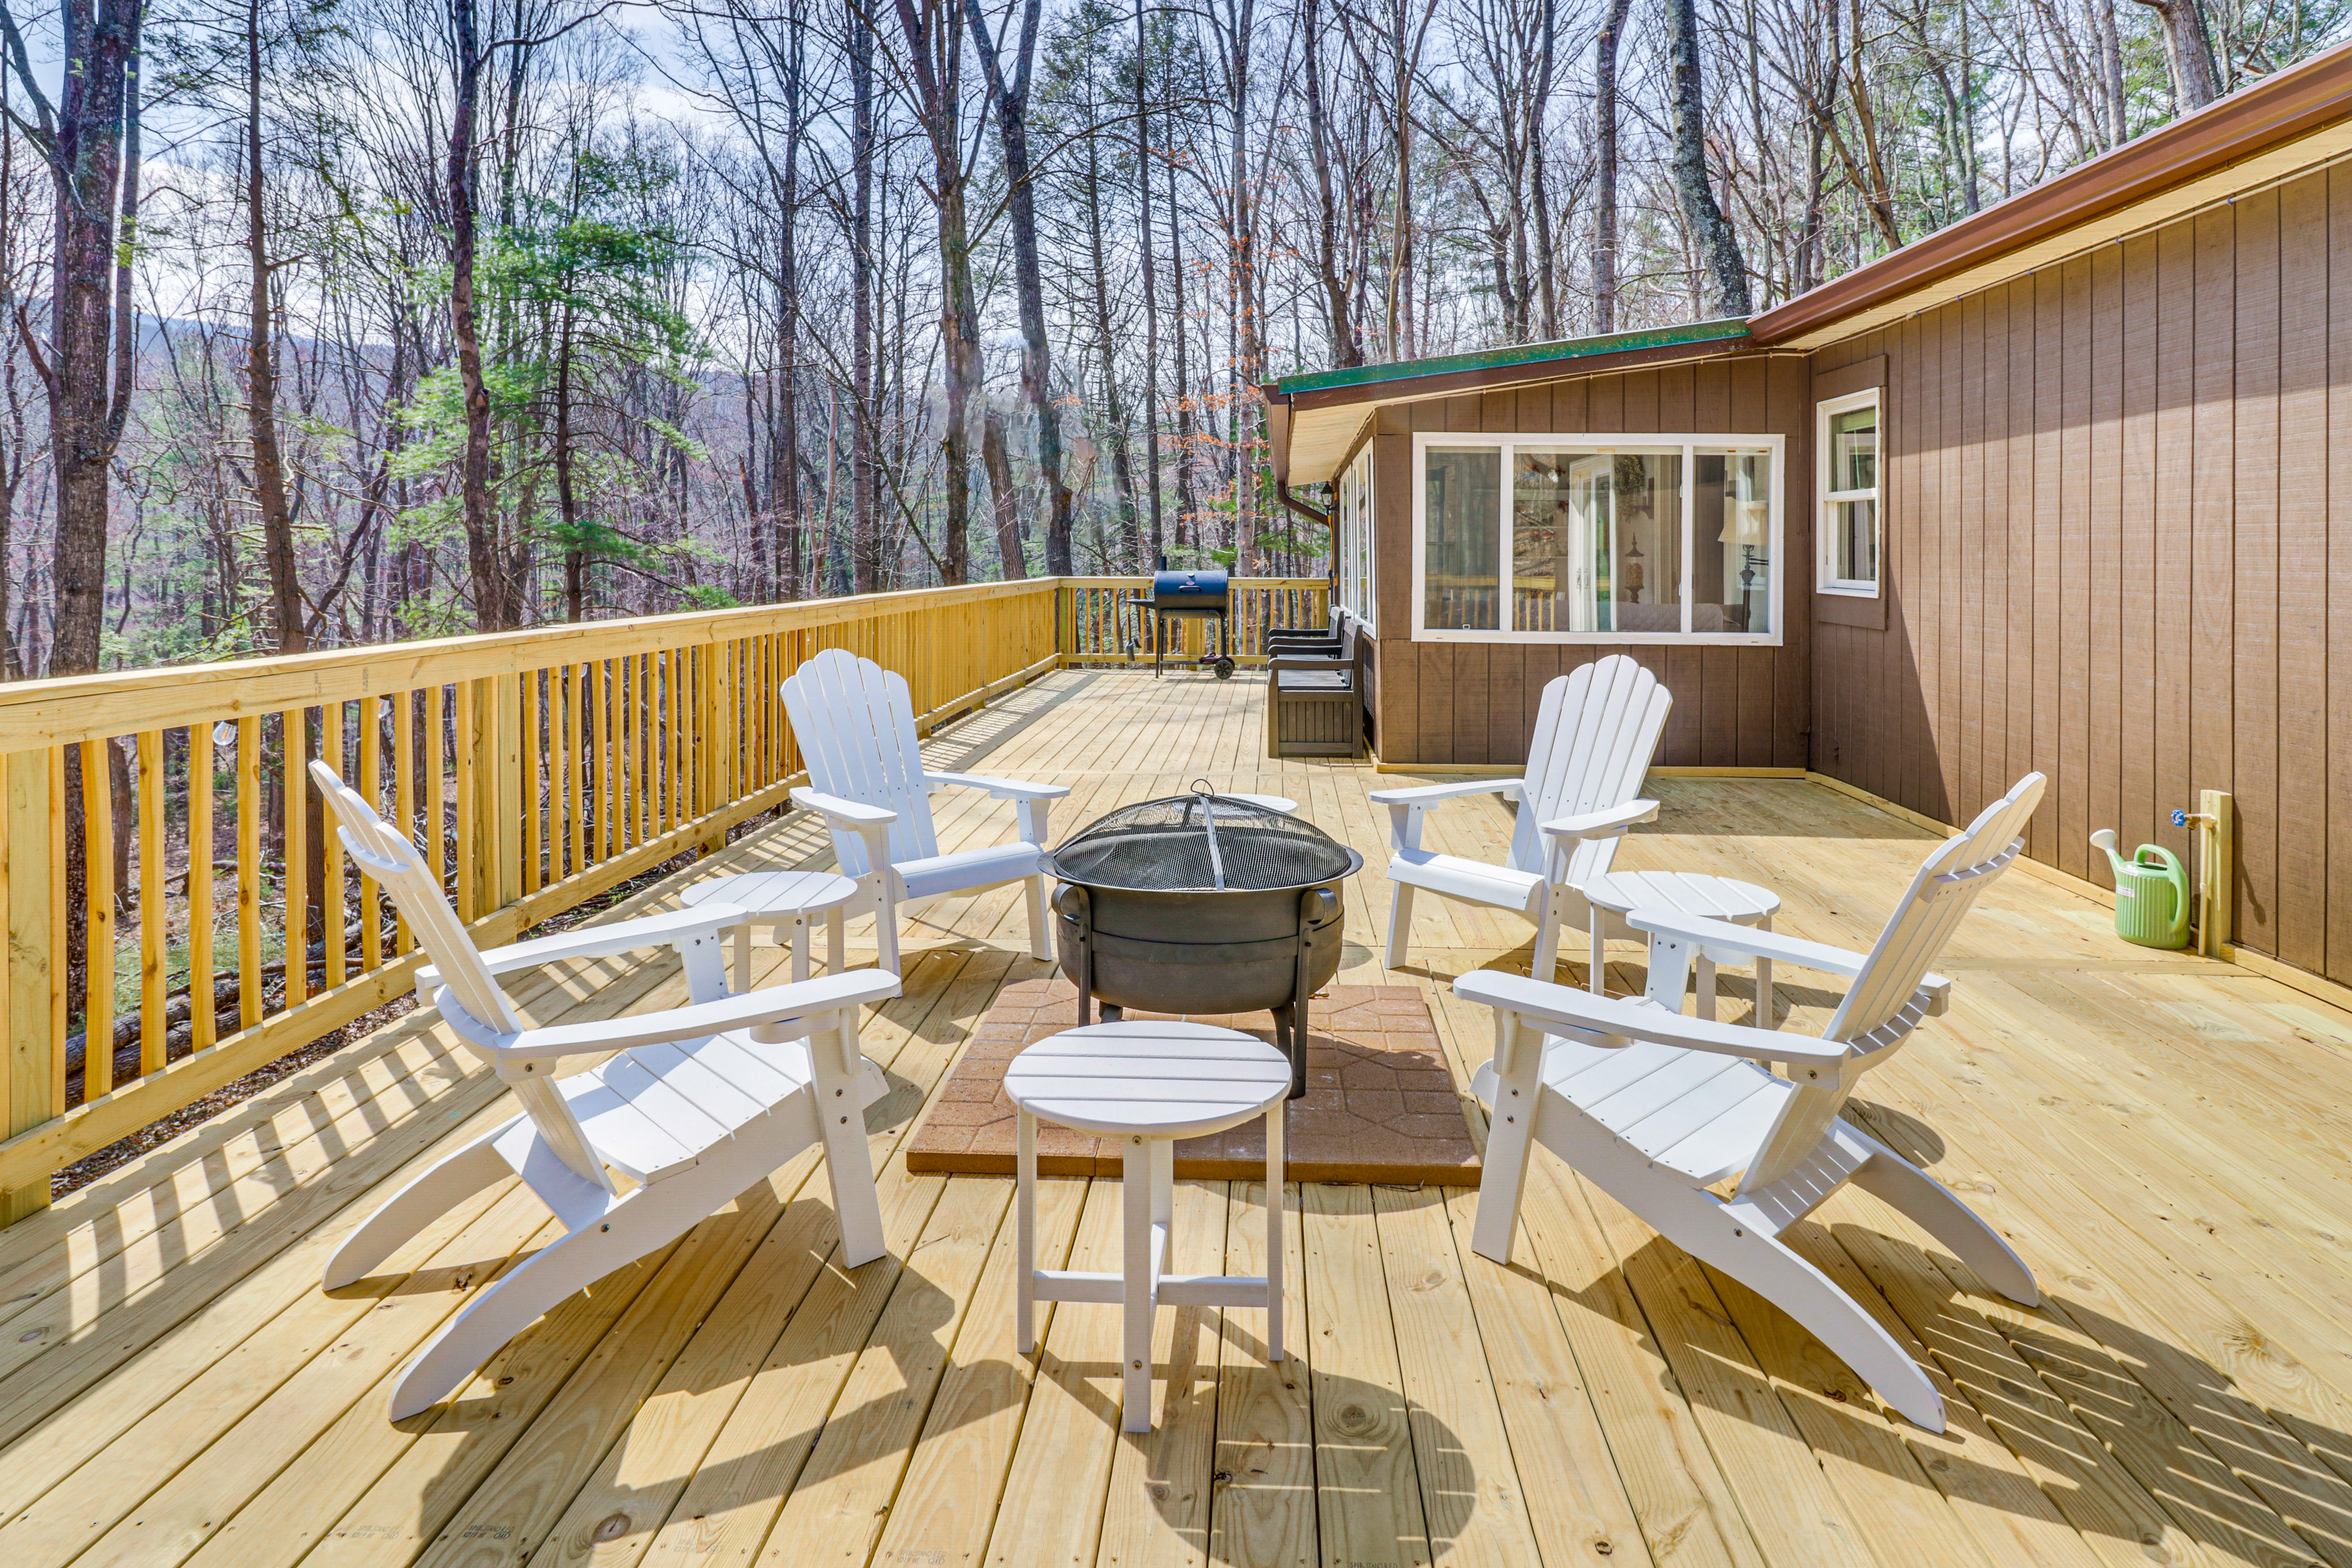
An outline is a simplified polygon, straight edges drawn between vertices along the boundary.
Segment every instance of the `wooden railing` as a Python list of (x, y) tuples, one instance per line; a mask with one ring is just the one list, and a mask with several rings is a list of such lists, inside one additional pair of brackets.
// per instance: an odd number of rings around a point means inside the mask
[[(0, 985), (7, 1043), (0, 1089), (0, 1225), (46, 1204), (52, 1173), (360, 1018), (410, 986), (419, 958), (381, 892), (323, 831), (302, 765), (321, 756), (435, 855), (456, 906), (483, 943), (499, 942), (685, 853), (718, 847), (734, 825), (781, 805), (803, 766), (781, 706), (779, 682), (821, 648), (845, 647), (905, 674), (925, 729), (1056, 667), (1124, 652), (1108, 606), (1146, 589), (1139, 579), (1036, 580), (610, 622), (270, 658), (0, 685), (0, 902), (9, 940)], [(1259, 650), (1266, 625), (1322, 625), (1323, 584), (1286, 580), (1237, 583), (1235, 630), (1244, 653)]]

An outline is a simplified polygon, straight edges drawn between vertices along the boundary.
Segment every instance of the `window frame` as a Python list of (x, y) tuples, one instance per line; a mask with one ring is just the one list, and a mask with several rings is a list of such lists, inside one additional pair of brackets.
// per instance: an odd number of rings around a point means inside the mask
[[(1887, 452), (1885, 388), (1874, 386), (1836, 397), (1821, 400), (1815, 404), (1816, 491), (1818, 503), (1815, 524), (1818, 540), (1815, 592), (1824, 595), (1861, 599), (1879, 599), (1886, 573), (1885, 483)], [(1876, 485), (1862, 489), (1834, 491), (1830, 489), (1832, 461), (1830, 423), (1834, 416), (1867, 406), (1877, 413)], [(1875, 575), (1868, 579), (1843, 578), (1836, 574), (1837, 536), (1833, 522), (1836, 505), (1864, 500), (1872, 501)]]
[[(1787, 437), (1778, 434), (1724, 432), (1486, 433), (1430, 431), (1412, 434), (1412, 639), (1418, 642), (1610, 646), (1707, 646), (1771, 647), (1783, 647), (1786, 619), (1785, 520)], [(1513, 605), (1513, 448), (1521, 446), (1581, 447), (1597, 456), (1633, 451), (1664, 453), (1679, 447), (1683, 462), (1683, 616), (1688, 625), (1696, 499), (1696, 459), (1699, 455), (1762, 450), (1770, 456), (1769, 595), (1772, 629), (1760, 633), (1704, 632), (1553, 631), (1432, 628), (1426, 625), (1427, 559), (1427, 453), (1431, 447), (1496, 447), (1502, 466), (1498, 601), (1507, 610)]]
[[(1340, 590), (1339, 605), (1364, 629), (1377, 633), (1376, 499), (1372, 442), (1367, 440), (1333, 482), (1334, 548), (1339, 552), (1338, 575)], [(1346, 496), (1351, 484), (1356, 497), (1352, 508)], [(1361, 604), (1349, 602), (1360, 596)]]

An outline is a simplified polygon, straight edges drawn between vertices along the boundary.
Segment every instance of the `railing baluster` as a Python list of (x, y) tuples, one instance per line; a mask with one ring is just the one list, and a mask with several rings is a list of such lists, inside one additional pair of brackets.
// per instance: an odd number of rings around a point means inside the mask
[(445, 854), (445, 815), (447, 802), (446, 769), (447, 752), (447, 689), (437, 683), (426, 688), (425, 733), (420, 737), (424, 797), (420, 802), (426, 863), (436, 881), (446, 889), (449, 886), (449, 871)]
[(691, 815), (683, 770), (686, 756), (685, 728), (690, 710), (687, 699), (688, 682), (685, 675), (686, 649), (674, 647), (666, 652), (665, 705), (667, 731), (666, 813), (662, 826), (665, 833), (682, 826)]
[(307, 724), (305, 710), (296, 707), (281, 713), (281, 856), (284, 870), (282, 904), (285, 959), (284, 1006), (297, 1005), (308, 995), (308, 948), (309, 942), (307, 814), (304, 808), (308, 782), (303, 770)]
[(584, 784), (587, 774), (586, 742), (583, 730), (583, 666), (567, 663), (563, 668), (564, 710), (563, 714), (567, 764), (567, 876), (584, 870), (583, 837), (585, 820)]
[(258, 715), (237, 720), (236, 858), (240, 1028), (257, 1026), (262, 1016), (260, 848), (261, 843), (260, 755), (262, 748), (262, 724)]
[[(331, 990), (345, 983), (348, 978), (346, 951), (349, 938), (346, 899), (344, 858), (341, 845), (320, 801), (322, 870), (321, 915), (325, 988)], [(348, 777), (343, 729), (343, 703), (331, 700), (320, 707), (320, 755), (339, 777)], [(307, 778), (303, 779), (306, 832), (310, 785)]]
[(650, 649), (635, 658), (633, 712), (637, 725), (632, 740), (635, 784), (634, 794), (635, 844), (644, 845), (654, 837), (659, 741), (656, 722), (658, 700), (654, 683), (656, 654)]
[(216, 974), (215, 958), (215, 863), (214, 849), (215, 742), (211, 725), (200, 722), (189, 726), (187, 826), (188, 862), (185, 903), (189, 937), (189, 979), (192, 1052), (205, 1050), (216, 1042)]
[[(415, 842), (418, 786), (421, 783), (421, 692), (412, 690), (396, 693), (394, 699), (394, 753), (393, 759), (396, 830)], [(415, 941), (407, 922), (394, 903), (394, 952), (404, 955), (410, 951)]]
[(80, 761), (84, 828), (87, 928), (85, 952), (84, 1042), (84, 1100), (107, 1094), (113, 1088), (113, 1043), (115, 1000), (115, 953), (114, 932), (116, 897), (114, 872), (110, 739), (82, 742)]
[(470, 922), (481, 914), (480, 844), (484, 803), (479, 797), (479, 757), (483, 740), (478, 680), (453, 682), (453, 751), (456, 820), (455, 847), (457, 894), (457, 906), (460, 920)]
[(527, 668), (521, 675), (521, 711), (520, 754), (522, 774), (523, 836), (520, 891), (526, 895), (538, 892), (542, 885), (541, 856), (547, 803), (544, 785), (542, 762), (545, 752), (542, 740), (541, 671)]
[(614, 693), (616, 713), (615, 738), (615, 806), (616, 816), (615, 851), (625, 850), (635, 844), (636, 797), (642, 787), (642, 773), (636, 749), (637, 717), (635, 700), (636, 687), (635, 658), (625, 656), (614, 660)]
[[(383, 810), (382, 771), (382, 699), (372, 694), (358, 700), (360, 789), (373, 809)], [(362, 869), (360, 874), (360, 907), (362, 970), (373, 972), (383, 963), (380, 885)]]
[(165, 897), (168, 886), (164, 833), (163, 734), (151, 729), (137, 733), (137, 812), (141, 989), (140, 1074), (155, 1071), (164, 1064), (167, 1039), (166, 1004), (167, 994), (168, 921)]
[(607, 662), (600, 659), (589, 665), (589, 689), (584, 696), (590, 710), (595, 763), (596, 785), (593, 859), (601, 861), (614, 853), (614, 825), (615, 793), (611, 752), (614, 718), (613, 699)]

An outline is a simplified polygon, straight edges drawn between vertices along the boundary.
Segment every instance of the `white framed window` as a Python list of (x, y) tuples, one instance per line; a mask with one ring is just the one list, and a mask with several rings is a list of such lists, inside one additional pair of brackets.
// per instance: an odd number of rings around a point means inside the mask
[(1781, 642), (1784, 437), (1778, 436), (1420, 433), (1414, 436), (1413, 636), (1417, 640), (1558, 643), (1778, 645)]
[(1821, 513), (1817, 531), (1820, 543), (1817, 592), (1874, 598), (1879, 593), (1882, 516), (1879, 500), (1881, 437), (1881, 391), (1874, 388), (1817, 404), (1816, 446)]
[(1371, 444), (1368, 442), (1338, 480), (1336, 501), (1336, 541), (1340, 607), (1369, 629), (1376, 630), (1376, 574), (1373, 543), (1374, 522)]

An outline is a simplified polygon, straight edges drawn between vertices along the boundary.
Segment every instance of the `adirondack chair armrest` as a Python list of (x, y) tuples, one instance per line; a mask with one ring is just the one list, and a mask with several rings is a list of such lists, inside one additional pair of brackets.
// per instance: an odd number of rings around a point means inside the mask
[(806, 786), (795, 786), (788, 794), (793, 805), (819, 813), (854, 829), (871, 827), (887, 827), (897, 821), (897, 814), (889, 810), (824, 793)]
[(701, 1038), (723, 1033), (806, 1019), (814, 1020), (901, 994), (899, 977), (884, 970), (858, 969), (782, 985), (766, 987), (713, 1001), (646, 1014), (557, 1025), (485, 1039), (503, 1062), (522, 1064)]
[(1050, 801), (1064, 798), (1071, 793), (1070, 787), (960, 773), (927, 771), (924, 777), (929, 784), (985, 790), (992, 798)]
[(1298, 670), (1339, 671), (1352, 669), (1352, 663), (1341, 657), (1337, 651), (1328, 654), (1303, 652), (1277, 651), (1268, 658), (1265, 668), (1275, 671)]
[(1050, 839), (1049, 816), (1051, 803), (1070, 795), (1070, 787), (969, 773), (926, 771), (926, 782), (934, 786), (963, 787), (985, 790), (992, 799), (1008, 799), (1015, 802), (1022, 840), (1044, 847)]
[(1392, 806), (1424, 806), (1453, 798), (1498, 793), (1508, 798), (1517, 798), (1525, 781), (1518, 777), (1511, 777), (1411, 787), (1371, 792), (1367, 798), (1373, 804)]
[[(889, 828), (898, 819), (896, 812), (817, 791), (807, 786), (796, 786), (788, 793), (792, 805), (824, 816), (834, 826), (854, 831), (861, 838), (868, 866), (879, 873), (889, 866)], [(886, 899), (889, 896), (892, 877), (881, 877)]]
[[(1629, 912), (1626, 923), (1645, 933), (1668, 935), (1703, 945), (1713, 952), (1764, 959), (1854, 979), (1868, 963), (1868, 955), (1783, 934), (1664, 909), (1640, 909)], [(1931, 972), (1924, 975), (1917, 989), (1925, 999), (1924, 1010), (1932, 1016), (1948, 1011), (1952, 981)]]
[(1498, 971), (1480, 970), (1460, 977), (1454, 985), (1457, 995), (1504, 1013), (1592, 1035), (1650, 1042), (1759, 1060), (1821, 1065), (1843, 1062), (1849, 1051), (1844, 1044), (1685, 1016), (1643, 1001), (1599, 996), (1590, 992)]
[(748, 911), (727, 903), (709, 903), (694, 908), (667, 910), (633, 920), (588, 926), (483, 951), (480, 955), (492, 975), (499, 975), (551, 962), (596, 957), (662, 946), (672, 946), (698, 938), (721, 933), (751, 919)]
[[(751, 919), (747, 911), (728, 903), (709, 903), (695, 908), (668, 910), (630, 920), (584, 927), (482, 951), (479, 957), (493, 977), (551, 963), (598, 957), (663, 946), (680, 949), (696, 939), (715, 936)], [(418, 970), (415, 984), (419, 999), (429, 998), (443, 984), (437, 968), (428, 963)]]
[(1449, 799), (1480, 795), (1497, 794), (1514, 801), (1520, 797), (1524, 781), (1519, 778), (1473, 781), (1372, 792), (1368, 797), (1371, 803), (1387, 806), (1391, 816), (1391, 851), (1399, 853), (1419, 849), (1423, 818), (1428, 807)]
[(1788, 935), (1663, 908), (1632, 910), (1626, 922), (1639, 931), (1676, 937), (1717, 952), (1759, 957), (1851, 978), (1858, 975), (1869, 960), (1865, 954)]
[(1550, 820), (1538, 824), (1540, 833), (1556, 839), (1593, 839), (1621, 837), (1632, 825), (1654, 820), (1660, 811), (1660, 802), (1637, 798), (1614, 807)]

